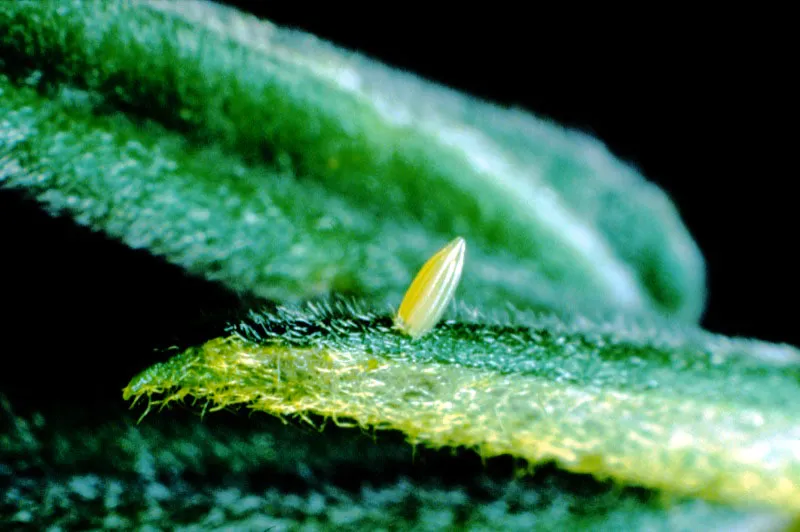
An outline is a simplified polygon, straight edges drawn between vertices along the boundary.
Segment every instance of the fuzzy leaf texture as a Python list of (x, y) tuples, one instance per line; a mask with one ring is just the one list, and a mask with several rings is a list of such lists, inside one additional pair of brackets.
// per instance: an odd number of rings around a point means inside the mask
[(667, 197), (593, 139), (516, 111), (499, 108), (395, 71), (301, 33), (285, 30), (209, 3), (98, 1), (3, 2), (0, 6), (0, 186), (23, 189), (53, 213), (69, 214), (78, 222), (166, 258), (192, 272), (268, 299), (295, 300), (332, 293), (348, 293), (396, 305), (420, 261), (458, 234), (470, 243), (470, 264), (459, 296), (481, 306), (516, 305), (529, 308), (592, 312), (618, 309), (633, 313), (658, 313), (692, 321), (702, 313), (705, 295), (703, 259)]
[(393, 330), (390, 316), (378, 316), (357, 305), (340, 302), (252, 314), (249, 320), (230, 328), (230, 336), (214, 339), (149, 369), (133, 379), (125, 391), (125, 398), (147, 397), (151, 404), (165, 405), (191, 396), (212, 409), (243, 406), (281, 416), (316, 416), (353, 421), (360, 426), (403, 431), (410, 441), (433, 448), (467, 446), (487, 457), (510, 454), (536, 464), (552, 461), (569, 471), (732, 504), (756, 504), (800, 512), (800, 422), (795, 406), (800, 399), (800, 352), (792, 347), (721, 337), (689, 328), (659, 328), (644, 322), (596, 324), (583, 319), (568, 321), (522, 313), (501, 319), (481, 316), (466, 308), (428, 336), (413, 341)]

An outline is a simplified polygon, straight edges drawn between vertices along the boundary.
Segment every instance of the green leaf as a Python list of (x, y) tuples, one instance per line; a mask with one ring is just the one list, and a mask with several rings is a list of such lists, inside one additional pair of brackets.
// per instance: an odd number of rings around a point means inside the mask
[(203, 2), (92, 1), (7, 2), (0, 4), (0, 112), (4, 118), (0, 143), (0, 186), (22, 188), (52, 212), (69, 214), (79, 222), (162, 256), (192, 272), (271, 299), (289, 300), (330, 293), (350, 293), (395, 304), (422, 259), (458, 234), (471, 243), (462, 296), (484, 307), (511, 304), (540, 309), (652, 311), (696, 321), (705, 301), (703, 260), (667, 197), (589, 137), (441, 88), (299, 34)]
[(411, 442), (431, 447), (473, 447), (484, 457), (511, 455), (538, 464), (554, 461), (563, 469), (635, 485), (737, 505), (756, 504), (783, 511), (800, 512), (800, 418), (795, 407), (800, 401), (800, 352), (792, 347), (721, 337), (689, 328), (669, 328), (661, 324), (640, 322), (603, 324), (522, 314), (498, 322), (465, 310), (421, 340), (410, 340), (393, 329), (391, 317), (375, 315), (360, 306), (339, 302), (251, 315), (251, 319), (230, 329), (230, 336), (214, 339), (149, 369), (133, 379), (124, 392), (126, 399), (148, 398), (149, 405), (167, 405), (190, 396), (206, 404), (203, 410), (242, 406), (280, 416), (307, 418), (312, 414), (369, 427), (402, 431)]

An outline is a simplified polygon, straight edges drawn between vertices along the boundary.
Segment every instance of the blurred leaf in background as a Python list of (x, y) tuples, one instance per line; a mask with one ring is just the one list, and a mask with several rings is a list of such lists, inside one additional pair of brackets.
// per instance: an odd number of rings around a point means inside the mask
[(205, 3), (158, 3), (99, 2), (14, 3), (3, 7), (4, 186), (23, 187), (53, 213), (64, 212), (135, 247), (144, 247), (194, 272), (270, 299), (288, 300), (330, 293), (349, 293), (395, 303), (421, 261), (456, 234), (470, 242), (470, 267), (465, 275), (461, 297), (481, 304), (589, 311), (619, 309), (697, 320), (705, 304), (703, 260), (666, 196), (630, 168), (614, 159), (597, 141), (518, 112), (501, 109), (396, 72), (313, 39)]

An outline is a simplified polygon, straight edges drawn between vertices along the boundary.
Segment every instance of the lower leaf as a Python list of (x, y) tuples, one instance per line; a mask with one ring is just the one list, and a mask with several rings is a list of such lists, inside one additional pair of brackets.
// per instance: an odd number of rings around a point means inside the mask
[(551, 317), (523, 315), (479, 325), (466, 309), (425, 338), (410, 340), (392, 329), (391, 317), (374, 315), (361, 307), (340, 303), (251, 315), (250, 320), (230, 328), (230, 336), (210, 340), (138, 375), (123, 392), (126, 399), (148, 398), (150, 405), (166, 405), (192, 396), (214, 410), (238, 405), (280, 416), (322, 415), (340, 423), (403, 431), (409, 441), (431, 447), (471, 447), (484, 456), (512, 455), (536, 464), (553, 461), (567, 470), (642, 486), (734, 504), (754, 504), (795, 511), (800, 509), (800, 422), (792, 406), (800, 399), (798, 384), (800, 353), (792, 347), (719, 337), (692, 328), (655, 330), (652, 323), (596, 324), (584, 321), (563, 322)]

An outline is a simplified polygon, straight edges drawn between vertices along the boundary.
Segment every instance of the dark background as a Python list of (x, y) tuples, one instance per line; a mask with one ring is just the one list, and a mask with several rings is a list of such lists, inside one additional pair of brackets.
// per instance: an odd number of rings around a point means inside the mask
[[(797, 150), (791, 143), (795, 86), (790, 83), (789, 52), (780, 29), (768, 25), (766, 36), (755, 34), (749, 14), (737, 24), (715, 19), (682, 23), (658, 17), (613, 25), (593, 21), (579, 27), (570, 13), (536, 17), (506, 12), (494, 16), (481, 12), (435, 14), (409, 10), (340, 8), (323, 13), (309, 4), (295, 3), (290, 7), (267, 7), (264, 3), (237, 2), (278, 24), (291, 26), (468, 93), (503, 104), (522, 106), (534, 113), (591, 133), (670, 193), (708, 261), (709, 302), (703, 325), (712, 331), (800, 345), (793, 307), (799, 300), (795, 259), (796, 207), (793, 193)], [(185, 276), (179, 268), (74, 225), (69, 219), (53, 219), (15, 192), (0, 190), (0, 274), (4, 282), (2, 330), (7, 357), (23, 362), (21, 372), (35, 372), (48, 360), (40, 382), (53, 384), (53, 393), (93, 393), (80, 383), (91, 382), (98, 360), (107, 362), (121, 388), (133, 374), (161, 357), (152, 347), (205, 341), (220, 324), (218, 311), (241, 302), (221, 287)], [(28, 385), (8, 368), (0, 374), (1, 390), (18, 381), (20, 391)], [(30, 393), (44, 394), (44, 386)]]

